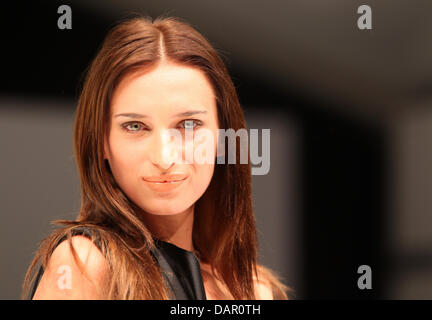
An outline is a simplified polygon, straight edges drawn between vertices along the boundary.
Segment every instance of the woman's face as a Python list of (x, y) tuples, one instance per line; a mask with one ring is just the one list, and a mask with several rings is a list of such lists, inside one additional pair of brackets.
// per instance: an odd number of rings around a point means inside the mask
[[(185, 149), (209, 148), (212, 159), (216, 151), (218, 123), (216, 102), (213, 89), (202, 71), (184, 65), (163, 61), (150, 71), (126, 75), (115, 91), (111, 102), (110, 129), (104, 148), (105, 157), (109, 162), (115, 181), (127, 196), (145, 212), (157, 215), (168, 215), (182, 213), (189, 209), (203, 194), (209, 185), (214, 171), (214, 163), (206, 163), (194, 161), (185, 162)], [(199, 136), (200, 132), (213, 133), (213, 139), (184, 139), (191, 132), (194, 137)], [(171, 129), (176, 129), (180, 135), (174, 139), (170, 135)]]

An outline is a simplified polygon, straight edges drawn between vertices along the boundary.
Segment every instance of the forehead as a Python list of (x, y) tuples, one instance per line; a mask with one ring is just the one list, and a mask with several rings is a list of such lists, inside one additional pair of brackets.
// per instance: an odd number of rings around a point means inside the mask
[(146, 71), (137, 72), (127, 75), (119, 84), (114, 93), (111, 103), (111, 110), (113, 114), (124, 111), (133, 112), (177, 112), (180, 110), (193, 108), (196, 109), (206, 110), (212, 113), (216, 113), (216, 101), (213, 89), (205, 74), (199, 69), (179, 64), (168, 62), (163, 62)]

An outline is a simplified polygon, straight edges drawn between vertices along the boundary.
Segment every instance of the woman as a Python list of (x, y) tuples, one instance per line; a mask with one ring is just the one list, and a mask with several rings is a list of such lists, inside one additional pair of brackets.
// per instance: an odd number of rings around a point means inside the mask
[[(257, 263), (257, 243), (255, 222), (252, 208), (250, 164), (229, 164), (183, 162), (188, 145), (194, 150), (201, 144), (216, 152), (216, 141), (189, 139), (177, 150), (171, 148), (166, 138), (167, 129), (177, 129), (185, 139), (186, 132), (193, 132), (194, 136), (205, 130), (217, 137), (218, 130), (247, 128), (235, 89), (222, 60), (206, 39), (187, 23), (177, 18), (158, 18), (154, 21), (145, 17), (135, 17), (119, 24), (110, 31), (89, 69), (79, 98), (74, 131), (74, 149), (81, 181), (82, 203), (77, 221), (55, 221), (63, 226), (44, 239), (26, 275), (23, 287), (23, 298), (50, 299), (288, 299), (288, 288), (279, 281), (275, 273)], [(39, 263), (41, 267), (37, 276), (31, 276)], [(173, 150), (182, 156), (172, 157)]]

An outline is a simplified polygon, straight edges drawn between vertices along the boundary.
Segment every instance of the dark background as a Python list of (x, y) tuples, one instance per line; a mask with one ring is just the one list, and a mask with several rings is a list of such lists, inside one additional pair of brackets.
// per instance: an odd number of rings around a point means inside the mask
[[(59, 218), (59, 207), (49, 206), (49, 194), (41, 194), (38, 211), (24, 212), (19, 209), (21, 201), (28, 204), (28, 193), (37, 194), (48, 187), (47, 172), (39, 172), (37, 186), (23, 193), (21, 187), (12, 188), (10, 183), (26, 185), (29, 172), (36, 170), (32, 156), (41, 155), (45, 147), (55, 153), (58, 146), (70, 157), (71, 140), (40, 140), (37, 131), (13, 131), (26, 115), (43, 114), (45, 118), (54, 115), (67, 120), (69, 131), (82, 77), (107, 32), (118, 20), (133, 12), (144, 13), (154, 18), (161, 14), (183, 17), (204, 34), (223, 56), (236, 87), (247, 118), (255, 124), (262, 114), (285, 125), (291, 135), (279, 138), (278, 149), (272, 149), (272, 162), (290, 163), (288, 171), (275, 171), (273, 176), (288, 172), (286, 179), (294, 188), (279, 190), (281, 200), (291, 199), (295, 204), (281, 202), (279, 208), (290, 208), (290, 220), (284, 220), (284, 210), (269, 220), (264, 209), (256, 212), (263, 242), (269, 239), (272, 250), (263, 245), (263, 260), (282, 275), (288, 285), (294, 286), (300, 299), (432, 299), (431, 228), (431, 153), (432, 123), (431, 102), (432, 76), (431, 3), (426, 1), (369, 1), (365, 3), (356, 1), (123, 1), (30, 1), (9, 6), (2, 11), (6, 18), (2, 31), (1, 113), (2, 117), (2, 199), (4, 214), (1, 237), (2, 255), (0, 298), (16, 299), (26, 269), (39, 240), (49, 231), (48, 220)], [(373, 30), (357, 29), (357, 8), (364, 3), (370, 5), (373, 13)], [(59, 30), (57, 9), (62, 3), (72, 7), (72, 30)], [(365, 264), (372, 268), (373, 289), (359, 290), (357, 268)], [(268, 189), (257, 192), (261, 180), (271, 186), (273, 181), (254, 176), (255, 203), (265, 209)], [(76, 183), (64, 187), (72, 211), (78, 209), (79, 191)], [(278, 243), (271, 235), (273, 228), (282, 222), (288, 222), (286, 243)], [(17, 166), (18, 150), (33, 148)], [(40, 163), (63, 161), (47, 155)], [(71, 169), (59, 165), (57, 172)], [(56, 133), (48, 131), (46, 137), (54, 137)]]

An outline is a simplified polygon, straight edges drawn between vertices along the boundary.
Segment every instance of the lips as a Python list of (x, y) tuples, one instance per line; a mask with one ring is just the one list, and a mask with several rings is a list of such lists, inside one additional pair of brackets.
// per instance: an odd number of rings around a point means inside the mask
[(143, 177), (143, 180), (147, 186), (155, 192), (159, 193), (166, 194), (176, 189), (183, 184), (188, 177), (183, 174), (170, 174), (172, 175), (157, 176), (147, 177)]
[(143, 180), (147, 182), (160, 183), (169, 183), (181, 181), (186, 179), (187, 176), (183, 174), (172, 174), (168, 175), (158, 176), (153, 176), (143, 177)]

